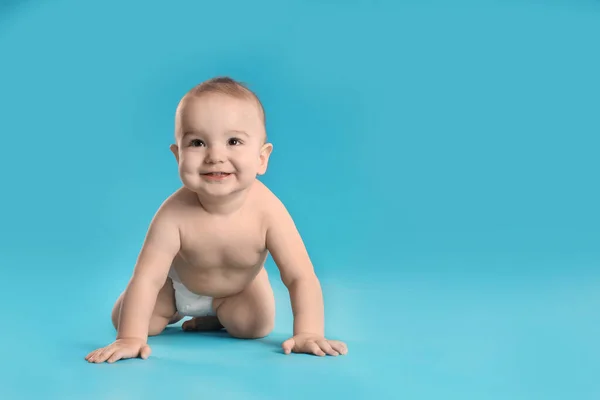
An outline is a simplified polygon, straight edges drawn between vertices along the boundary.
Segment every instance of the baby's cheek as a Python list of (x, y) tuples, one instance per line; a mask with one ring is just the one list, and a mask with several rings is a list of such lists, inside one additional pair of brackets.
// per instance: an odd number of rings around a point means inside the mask
[(180, 174), (181, 177), (184, 182), (185, 183), (189, 182), (190, 183), (197, 181), (197, 180), (199, 173), (198, 168), (196, 167), (191, 163), (182, 163), (179, 168)]
[(182, 184), (186, 187), (192, 190), (194, 190), (200, 187), (201, 185), (200, 179), (198, 175), (189, 173), (182, 172), (181, 174), (180, 172), (180, 179)]
[(198, 172), (198, 168), (201, 163), (193, 157), (188, 156), (186, 157), (181, 159), (180, 165), (180, 169), (183, 171), (191, 173), (194, 172)]

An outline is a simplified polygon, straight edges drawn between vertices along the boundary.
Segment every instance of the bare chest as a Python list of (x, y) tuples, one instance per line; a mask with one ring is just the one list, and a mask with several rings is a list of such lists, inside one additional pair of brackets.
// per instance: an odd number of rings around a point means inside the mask
[(188, 267), (197, 271), (220, 270), (245, 270), (254, 268), (265, 260), (266, 252), (266, 234), (259, 218), (245, 217), (226, 219), (192, 218), (181, 226), (181, 249), (178, 257), (186, 263)]

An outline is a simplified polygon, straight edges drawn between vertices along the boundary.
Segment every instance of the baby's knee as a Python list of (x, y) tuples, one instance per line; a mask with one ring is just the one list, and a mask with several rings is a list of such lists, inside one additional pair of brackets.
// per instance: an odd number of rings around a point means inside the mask
[(164, 319), (160, 319), (152, 318), (150, 322), (149, 328), (148, 331), (148, 336), (156, 336), (163, 332), (167, 325), (166, 321)]
[(249, 333), (250, 338), (256, 339), (263, 338), (267, 336), (272, 332), (274, 327), (274, 323), (265, 323), (261, 325), (259, 325), (253, 328)]
[(236, 338), (247, 339), (256, 339), (263, 338), (269, 335), (274, 328), (274, 318), (267, 316), (262, 317), (253, 318), (242, 321), (229, 329), (228, 330), (229, 334)]

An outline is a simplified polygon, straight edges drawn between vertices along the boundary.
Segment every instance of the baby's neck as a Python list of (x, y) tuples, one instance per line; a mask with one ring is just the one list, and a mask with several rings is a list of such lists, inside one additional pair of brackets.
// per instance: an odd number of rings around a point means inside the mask
[(212, 215), (227, 216), (235, 213), (241, 209), (247, 198), (249, 189), (247, 189), (237, 192), (225, 197), (213, 198), (196, 193), (200, 205), (206, 212)]

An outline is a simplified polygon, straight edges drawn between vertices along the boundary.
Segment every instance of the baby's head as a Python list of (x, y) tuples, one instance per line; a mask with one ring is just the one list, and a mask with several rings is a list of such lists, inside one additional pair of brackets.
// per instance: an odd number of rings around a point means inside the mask
[(256, 95), (244, 85), (228, 77), (217, 77), (204, 82), (190, 90), (181, 100), (176, 110), (175, 123), (175, 143), (170, 147), (178, 162), (180, 176), (185, 186), (193, 191), (211, 195), (220, 196), (243, 190), (251, 185), (257, 176), (265, 173), (273, 146), (266, 141), (265, 113), (262, 104)]

